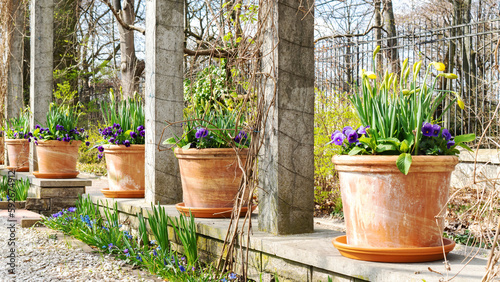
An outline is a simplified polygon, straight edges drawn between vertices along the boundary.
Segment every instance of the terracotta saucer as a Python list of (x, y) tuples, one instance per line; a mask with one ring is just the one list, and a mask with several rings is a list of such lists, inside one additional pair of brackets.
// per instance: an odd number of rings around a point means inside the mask
[(10, 171), (15, 170), (17, 172), (27, 172), (29, 171), (29, 167), (18, 167), (10, 166), (6, 166), (5, 169), (12, 170)]
[(109, 190), (109, 188), (104, 188), (100, 190), (104, 195), (105, 197), (110, 198), (144, 198), (145, 192), (144, 190), (128, 190), (118, 191), (112, 190), (114, 191)]
[[(443, 246), (431, 247), (409, 248), (386, 248), (364, 247), (356, 247), (346, 244), (346, 235), (335, 237), (332, 241), (333, 245), (338, 249), (342, 256), (359, 260), (379, 262), (399, 262), (403, 263), (416, 262), (423, 262), (434, 261), (443, 259)], [(444, 238), (444, 250), (447, 255), (455, 246), (455, 242), (451, 240)]]
[[(231, 218), (232, 208), (201, 208), (185, 207), (185, 203), (177, 203), (176, 206), (177, 210), (187, 216), (189, 216), (189, 212), (191, 209), (191, 214), (196, 218)], [(243, 207), (240, 213), (240, 217), (245, 215), (248, 209), (247, 207)], [(254, 211), (256, 207), (254, 204), (252, 207), (252, 211)]]
[(79, 173), (78, 171), (73, 172), (69, 173), (39, 173), (38, 171), (34, 171), (33, 174), (36, 178), (51, 179), (67, 179), (76, 178)]

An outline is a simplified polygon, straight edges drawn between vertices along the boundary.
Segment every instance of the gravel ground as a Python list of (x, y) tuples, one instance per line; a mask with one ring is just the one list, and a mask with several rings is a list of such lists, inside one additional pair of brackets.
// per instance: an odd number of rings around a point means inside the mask
[(106, 254), (94, 253), (92, 249), (83, 243), (74, 239), (66, 237), (60, 232), (54, 237), (55, 231), (43, 228), (26, 229), (16, 225), (16, 266), (14, 275), (7, 274), (7, 261), (8, 251), (11, 247), (6, 239), (10, 237), (10, 231), (6, 228), (7, 222), (4, 218), (0, 218), (0, 241), (2, 258), (0, 277), (0, 281), (99, 281), (162, 281), (157, 278), (142, 271), (132, 269), (121, 260), (116, 260), (111, 256)]

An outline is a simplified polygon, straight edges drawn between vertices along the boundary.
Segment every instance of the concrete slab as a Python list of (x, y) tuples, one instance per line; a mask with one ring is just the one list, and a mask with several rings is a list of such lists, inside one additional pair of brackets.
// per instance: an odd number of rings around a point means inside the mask
[[(22, 209), (21, 210), (17, 210), (10, 212), (7, 210), (1, 210), (0, 213), (0, 218), (5, 218), (9, 222), (16, 222), (16, 224), (21, 224), (22, 219), (29, 219), (29, 221), (40, 220), (41, 220), (41, 215), (37, 213), (28, 210)], [(27, 225), (28, 221), (26, 221)]]
[[(346, 234), (339, 231), (335, 231), (322, 220), (320, 224), (315, 224), (314, 232), (300, 235), (274, 236), (252, 228), (249, 247), (252, 252), (260, 254), (264, 271), (271, 271), (274, 266), (278, 275), (282, 269), (290, 277), (294, 269), (303, 270), (295, 277), (303, 277), (305, 269), (309, 269), (309, 277), (319, 277), (334, 273), (341, 277), (371, 281), (437, 281), (441, 278), (450, 278), (457, 274), (453, 281), (480, 281), (485, 272), (485, 268), (487, 261), (483, 255), (474, 258), (464, 256), (463, 250), (452, 251), (448, 257), (451, 270), (447, 272), (442, 261), (419, 263), (382, 263), (359, 261), (346, 258), (340, 255), (331, 242), (333, 238)], [(197, 231), (204, 239), (212, 239), (218, 241), (224, 240), (229, 223), (229, 219), (196, 219)], [(108, 206), (112, 207), (115, 201), (119, 203), (119, 210), (123, 212), (141, 210), (144, 215), (151, 209), (149, 204), (143, 199), (108, 199)], [(167, 214), (171, 216), (180, 216), (174, 205), (163, 205)], [(101, 201), (105, 199), (101, 193), (93, 193), (91, 196), (94, 202)], [(257, 226), (258, 217), (255, 213), (252, 217), (252, 226)], [(432, 273), (429, 269), (436, 271)]]

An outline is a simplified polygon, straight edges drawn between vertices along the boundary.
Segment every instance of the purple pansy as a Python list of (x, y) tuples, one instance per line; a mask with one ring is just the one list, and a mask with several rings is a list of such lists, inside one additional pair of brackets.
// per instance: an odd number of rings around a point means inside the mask
[(432, 136), (433, 132), (433, 125), (429, 123), (424, 123), (421, 130), (423, 135), (428, 137)]
[(346, 137), (342, 132), (338, 131), (339, 132), (335, 133), (334, 134), (332, 137), (333, 142), (335, 145), (339, 145), (339, 146), (343, 144), (344, 140)]
[(450, 133), (447, 129), (444, 128), (441, 133), (441, 136), (446, 140), (450, 140), (452, 137)]
[(436, 125), (433, 125), (432, 134), (433, 137), (438, 137), (440, 132), (441, 128), (438, 124), (434, 124)]
[(351, 129), (349, 130), (347, 130), (345, 134), (347, 137), (348, 141), (350, 144), (355, 143), (358, 141), (358, 135), (356, 131)]
[(129, 140), (125, 140), (124, 142), (123, 140), (123, 145), (127, 146), (125, 147), (130, 147), (131, 145), (130, 141)]
[(98, 149), (98, 151), (102, 153), (104, 151), (104, 147), (102, 146), (100, 146), (96, 149)]
[(134, 139), (137, 137), (137, 133), (133, 131), (130, 132), (130, 137)]
[(346, 135), (348, 134), (346, 133), (348, 130), (352, 130), (354, 129), (350, 126), (347, 126), (343, 128), (342, 132), (345, 136)]
[(199, 128), (195, 134), (195, 137), (198, 139), (200, 139), (207, 136), (208, 134), (208, 130), (205, 128)]
[(236, 143), (240, 143), (243, 140), (247, 139), (247, 135), (245, 131), (241, 130), (238, 134), (234, 139), (234, 140)]
[(450, 139), (449, 141), (448, 139), (447, 145), (448, 150), (449, 149), (453, 146), (455, 145), (455, 141)]
[(370, 128), (369, 124), (368, 126), (364, 127), (362, 126), (361, 125), (357, 131), (357, 133), (361, 135), (365, 135), (367, 134), (366, 129)]

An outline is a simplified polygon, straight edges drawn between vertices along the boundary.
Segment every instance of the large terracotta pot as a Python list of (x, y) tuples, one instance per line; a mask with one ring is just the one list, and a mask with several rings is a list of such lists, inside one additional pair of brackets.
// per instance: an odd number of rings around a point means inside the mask
[(73, 141), (69, 142), (54, 140), (39, 140), (36, 148), (37, 152), (38, 165), (39, 171), (34, 173), (34, 175), (39, 178), (75, 178), (78, 174), (76, 168), (78, 157), (78, 149), (82, 141)]
[[(183, 191), (184, 206), (188, 208), (210, 208), (214, 209), (221, 208), (227, 208), (232, 209), (235, 198), (237, 194), (242, 176), (242, 172), (239, 166), (235, 151), (231, 148), (215, 149), (187, 149), (175, 148), (174, 152), (178, 159)], [(248, 149), (241, 149), (240, 154), (242, 165), (245, 164), (248, 152)]]
[[(103, 147), (106, 159), (106, 164), (108, 173), (109, 191), (128, 191), (137, 192), (144, 196), (145, 184), (145, 145), (132, 145), (129, 147), (122, 145), (108, 145)], [(130, 197), (126, 194), (120, 195), (115, 193), (115, 197)]]
[(334, 156), (332, 160), (339, 174), (348, 245), (359, 247), (397, 248), (434, 247), (442, 245), (441, 237), (444, 227), (444, 218), (436, 218), (446, 206), (449, 195), (450, 178), (455, 166), (458, 162), (458, 158), (454, 156), (412, 156), (413, 161), (408, 175), (402, 174), (396, 167), (397, 156)]
[(5, 139), (5, 143), (7, 147), (7, 150), (9, 162), (9, 168), (15, 169), (18, 171), (29, 171), (29, 143), (27, 139)]

